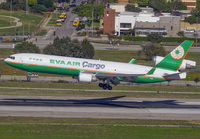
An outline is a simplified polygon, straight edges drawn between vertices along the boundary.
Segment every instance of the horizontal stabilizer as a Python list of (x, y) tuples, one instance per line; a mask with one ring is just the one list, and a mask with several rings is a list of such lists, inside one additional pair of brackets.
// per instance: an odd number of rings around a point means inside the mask
[(165, 79), (172, 79), (172, 80), (185, 79), (186, 77), (186, 72), (182, 72), (184, 73), (177, 73), (169, 75), (163, 76)]

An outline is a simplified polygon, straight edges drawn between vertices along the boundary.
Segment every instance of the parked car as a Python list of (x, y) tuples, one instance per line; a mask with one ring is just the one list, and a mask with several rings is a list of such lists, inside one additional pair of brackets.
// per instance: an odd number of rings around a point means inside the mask
[(184, 32), (187, 33), (194, 33), (196, 31), (193, 29), (185, 29)]
[(66, 9), (66, 12), (68, 12), (70, 11), (70, 7), (66, 7), (65, 11)]

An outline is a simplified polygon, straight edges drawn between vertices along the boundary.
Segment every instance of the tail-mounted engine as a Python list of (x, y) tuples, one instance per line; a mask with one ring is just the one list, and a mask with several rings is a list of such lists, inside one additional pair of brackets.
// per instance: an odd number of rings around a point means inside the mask
[[(196, 62), (194, 61), (184, 59), (182, 62), (182, 63), (179, 68), (178, 70), (181, 70), (190, 69), (196, 66)], [(164, 59), (164, 57), (158, 56), (154, 56), (152, 62), (152, 64), (156, 66), (156, 65)], [(169, 64), (169, 63), (170, 62), (166, 63)], [(171, 64), (173, 64), (172, 62)]]

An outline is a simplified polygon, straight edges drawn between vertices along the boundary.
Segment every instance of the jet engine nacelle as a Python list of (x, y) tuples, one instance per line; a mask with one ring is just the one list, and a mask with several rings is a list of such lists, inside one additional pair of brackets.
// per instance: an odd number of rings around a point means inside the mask
[[(184, 59), (179, 69), (177, 70), (181, 70), (190, 69), (196, 66), (196, 62), (194, 61)], [(152, 64), (156, 66), (156, 65), (164, 59), (164, 57), (158, 56), (154, 56), (152, 62)]]
[(80, 72), (79, 75), (78, 80), (81, 82), (93, 82), (97, 81), (97, 79), (95, 75), (97, 74), (91, 73)]

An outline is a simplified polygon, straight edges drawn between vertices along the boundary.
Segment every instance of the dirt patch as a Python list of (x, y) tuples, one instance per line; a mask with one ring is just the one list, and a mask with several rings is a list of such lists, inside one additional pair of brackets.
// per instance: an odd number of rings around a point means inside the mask
[[(190, 24), (186, 22), (181, 22), (181, 28), (182, 30), (187, 29), (192, 29), (196, 30), (196, 24)], [(200, 24), (199, 23), (197, 27), (199, 31), (200, 28)]]

